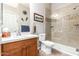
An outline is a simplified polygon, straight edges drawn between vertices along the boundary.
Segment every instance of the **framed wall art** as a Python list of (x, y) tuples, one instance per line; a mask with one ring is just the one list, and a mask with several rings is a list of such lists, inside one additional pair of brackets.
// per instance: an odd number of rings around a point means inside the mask
[(44, 20), (44, 16), (40, 15), (41, 14), (34, 13), (34, 21), (41, 22), (45, 21)]

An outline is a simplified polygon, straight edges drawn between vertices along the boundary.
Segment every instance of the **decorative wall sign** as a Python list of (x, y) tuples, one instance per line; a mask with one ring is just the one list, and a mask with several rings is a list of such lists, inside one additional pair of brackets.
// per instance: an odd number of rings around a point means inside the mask
[(44, 21), (44, 17), (42, 15), (35, 13), (34, 14), (34, 21), (43, 22)]

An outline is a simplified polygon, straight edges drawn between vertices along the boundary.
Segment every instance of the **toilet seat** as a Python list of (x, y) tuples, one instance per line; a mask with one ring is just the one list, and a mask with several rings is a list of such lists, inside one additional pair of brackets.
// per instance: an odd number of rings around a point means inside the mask
[(46, 53), (47, 54), (51, 54), (52, 53), (52, 49), (54, 45), (54, 43), (50, 41), (46, 40), (45, 39), (45, 35), (46, 37), (45, 33), (43, 34), (39, 34), (39, 37), (40, 49)]
[(41, 41), (41, 43), (51, 48), (54, 46), (54, 43), (50, 41), (46, 40), (47, 41)]

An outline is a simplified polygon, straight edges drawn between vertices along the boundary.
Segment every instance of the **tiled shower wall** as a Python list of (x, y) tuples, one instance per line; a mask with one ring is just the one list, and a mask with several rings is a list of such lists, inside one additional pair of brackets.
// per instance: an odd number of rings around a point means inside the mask
[(45, 9), (45, 21), (46, 19), (45, 24), (45, 30), (46, 36), (46, 40), (51, 40), (51, 19), (49, 18), (51, 14), (51, 8), (50, 10), (51, 4), (49, 4), (48, 8)]
[[(76, 6), (79, 6), (79, 4), (69, 4), (71, 5), (55, 10), (57, 11), (52, 11), (52, 15), (53, 14), (57, 13), (55, 14), (58, 14), (57, 18), (55, 19), (52, 18), (51, 26), (55, 26), (52, 28), (51, 27), (51, 31), (52, 37), (51, 35), (52, 39), (50, 39), (54, 42), (58, 43), (69, 46), (76, 48), (79, 48), (79, 10), (78, 12), (79, 8), (75, 9), (72, 9)], [(54, 12), (54, 13), (53, 13), (53, 12)]]

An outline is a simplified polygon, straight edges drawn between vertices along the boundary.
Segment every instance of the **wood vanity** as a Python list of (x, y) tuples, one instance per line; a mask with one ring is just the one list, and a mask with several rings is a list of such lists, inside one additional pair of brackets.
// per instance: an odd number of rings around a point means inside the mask
[(32, 38), (18, 41), (12, 42), (1, 44), (1, 55), (4, 56), (37, 56), (38, 55), (37, 42), (37, 37), (33, 38)]

